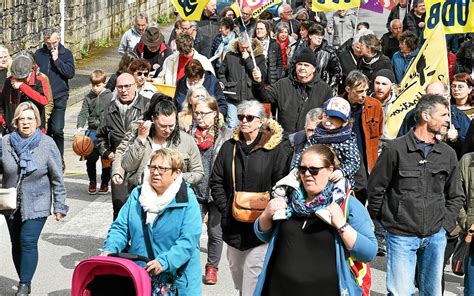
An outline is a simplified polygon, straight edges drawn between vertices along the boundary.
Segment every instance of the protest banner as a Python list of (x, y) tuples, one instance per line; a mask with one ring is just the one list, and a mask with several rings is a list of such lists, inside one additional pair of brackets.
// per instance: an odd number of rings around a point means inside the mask
[(253, 17), (258, 17), (262, 12), (271, 7), (275, 5), (279, 4), (283, 2), (283, 0), (242, 0), (238, 2), (242, 5), (240, 5), (241, 8), (244, 7), (248, 6), (252, 8), (253, 14), (252, 12)]
[(449, 77), (446, 42), (444, 32), (440, 23), (432, 32), (421, 48), (418, 54), (410, 65), (400, 85), (400, 91), (398, 96), (391, 106), (390, 110), (386, 113), (386, 122), (388, 130), (388, 136), (392, 138), (396, 137), (404, 118), (409, 111), (415, 107), (419, 99), (425, 92), (426, 87), (431, 83), (438, 81), (443, 81), (447, 86)]
[(474, 32), (474, 1), (462, 0), (425, 0), (426, 12), (424, 36), (428, 36), (434, 29), (438, 23), (442, 23), (445, 34), (453, 34)]
[(360, 9), (363, 9), (371, 11), (378, 13), (383, 13), (383, 8), (380, 4), (378, 0), (361, 0), (360, 7)]
[(313, 4), (312, 9), (314, 11), (331, 11), (343, 9), (348, 9), (360, 7), (360, 0), (313, 0)]
[(172, 3), (178, 12), (180, 16), (183, 20), (195, 21), (199, 21), (201, 18), (203, 11), (209, 0), (172, 0)]
[(396, 0), (379, 0), (379, 5), (385, 9), (390, 11), (394, 8), (393, 7), (397, 5), (397, 4)]

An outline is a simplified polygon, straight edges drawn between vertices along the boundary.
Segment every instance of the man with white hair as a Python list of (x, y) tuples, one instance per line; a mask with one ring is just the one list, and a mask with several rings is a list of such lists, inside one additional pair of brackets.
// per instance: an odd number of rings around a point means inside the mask
[(300, 23), (297, 20), (293, 19), (293, 11), (291, 7), (291, 5), (284, 3), (278, 8), (278, 13), (280, 18), (279, 20), (275, 22), (274, 29), (278, 23), (283, 22), (287, 24), (289, 28), (289, 33), (291, 37), (293, 37), (294, 40), (298, 40), (299, 38)]
[(392, 59), (393, 54), (399, 50), (399, 44), (400, 44), (398, 39), (400, 35), (403, 31), (403, 26), (402, 22), (398, 19), (393, 19), (390, 23), (390, 27), (388, 32), (383, 35), (381, 39), (382, 49), (382, 53), (391, 59)]
[(140, 40), (142, 35), (145, 31), (148, 25), (148, 15), (143, 12), (139, 12), (135, 17), (134, 22), (134, 26), (125, 32), (122, 36), (118, 51), (122, 56), (126, 52), (132, 52), (136, 45)]
[[(201, 20), (197, 22), (197, 26), (200, 28), (202, 35), (202, 39), (204, 43), (208, 44), (212, 44), (214, 38), (219, 32), (219, 17), (217, 13), (216, 0), (210, 0), (207, 5), (206, 5), (202, 15)], [(205, 47), (206, 52), (200, 52), (200, 53), (210, 59), (211, 46)]]

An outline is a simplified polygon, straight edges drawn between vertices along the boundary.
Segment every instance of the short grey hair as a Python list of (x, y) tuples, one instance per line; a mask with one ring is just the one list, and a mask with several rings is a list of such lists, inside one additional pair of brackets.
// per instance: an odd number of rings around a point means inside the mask
[(419, 125), (424, 121), (422, 117), (422, 113), (426, 111), (429, 115), (430, 114), (435, 110), (437, 104), (439, 104), (449, 109), (449, 102), (447, 99), (440, 95), (428, 94), (424, 94), (419, 100), (415, 108), (415, 118), (417, 125)]
[(281, 33), (283, 29), (286, 29), (288, 33), (289, 31), (290, 33), (290, 28), (287, 24), (283, 22), (280, 22), (275, 25), (275, 33), (277, 34)]
[(264, 106), (259, 102), (255, 100), (244, 100), (244, 101), (240, 103), (237, 107), (237, 114), (241, 114), (245, 112), (246, 111), (250, 110), (252, 111), (252, 115), (254, 115), (260, 118), (261, 119), (265, 119), (266, 117), (266, 112)]
[(57, 28), (51, 27), (52, 28), (47, 28), (43, 30), (43, 37), (44, 39), (48, 39), (54, 34), (58, 34), (59, 38), (60, 36), (60, 32)]
[(145, 19), (148, 24), (149, 19), (147, 14), (144, 12), (139, 12), (135, 17), (135, 22), (138, 19)]
[(400, 23), (403, 27), (403, 24), (401, 20), (399, 19), (393, 19), (390, 23), (389, 27), (391, 28), (395, 23)]
[(306, 115), (305, 122), (307, 123), (311, 121), (314, 121), (319, 120), (323, 111), (323, 109), (321, 108), (314, 108), (310, 110), (309, 110), (307, 114)]
[(281, 15), (283, 13), (283, 9), (286, 7), (290, 7), (291, 9), (291, 5), (290, 5), (286, 3), (285, 3), (281, 5), (280, 6), (277, 11), (278, 11), (278, 15)]
[(250, 37), (246, 31), (242, 32), (241, 32), (238, 37), (238, 43), (245, 44), (250, 44)]
[(15, 110), (12, 121), (12, 125), (16, 128), (18, 127), (18, 121), (22, 113), (27, 110), (32, 110), (34, 114), (37, 126), (41, 126), (41, 117), (38, 108), (30, 101), (26, 101), (21, 103), (20, 103)]
[(363, 28), (360, 30), (354, 35), (353, 40), (353, 44), (359, 43), (361, 37), (371, 34), (375, 34), (374, 33), (372, 30), (364, 28)]

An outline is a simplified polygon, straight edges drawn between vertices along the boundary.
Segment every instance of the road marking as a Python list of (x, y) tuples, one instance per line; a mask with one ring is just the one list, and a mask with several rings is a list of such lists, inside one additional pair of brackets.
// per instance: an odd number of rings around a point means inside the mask
[(76, 184), (80, 184), (89, 185), (89, 180), (81, 179), (64, 178), (64, 182), (72, 183)]

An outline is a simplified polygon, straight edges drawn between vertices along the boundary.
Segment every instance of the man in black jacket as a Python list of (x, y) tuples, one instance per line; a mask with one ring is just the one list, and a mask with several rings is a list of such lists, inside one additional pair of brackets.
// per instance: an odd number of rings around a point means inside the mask
[(420, 99), (415, 110), (417, 124), (408, 134), (387, 143), (370, 175), (368, 185), (369, 201), (368, 208), (372, 218), (380, 221), (386, 230), (385, 236), (388, 256), (387, 267), (387, 291), (393, 295), (413, 295), (415, 291), (414, 280), (416, 266), (418, 270), (418, 287), (421, 295), (442, 295), (441, 281), (446, 243), (446, 235), (455, 229), (457, 216), (465, 198), (457, 166), (457, 158), (453, 149), (439, 140), (449, 130), (449, 102), (443, 96), (427, 94)]
[(317, 62), (314, 54), (309, 48), (305, 48), (295, 59), (295, 67), (289, 77), (282, 78), (279, 81), (265, 89), (262, 80), (262, 74), (258, 71), (253, 71), (254, 82), (252, 86), (252, 90), (255, 98), (262, 102), (274, 104), (278, 111), (278, 116), (277, 120), (288, 134), (296, 132), (304, 129), (305, 123), (305, 118), (308, 111), (314, 108), (322, 108), (323, 102), (332, 97), (332, 92), (328, 84), (321, 79), (316, 71)]
[[(134, 78), (131, 74), (125, 73), (118, 76), (116, 86), (117, 92), (108, 107), (102, 114), (99, 127), (97, 131), (97, 144), (99, 152), (103, 159), (108, 159), (113, 162), (115, 158), (115, 151), (130, 128), (132, 123), (142, 118), (143, 113), (148, 109), (149, 100), (138, 94)], [(121, 208), (126, 201), (128, 196), (128, 190), (127, 185), (120, 176), (114, 175), (112, 178), (112, 190), (113, 216), (115, 220)]]

